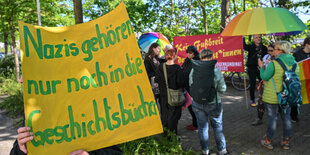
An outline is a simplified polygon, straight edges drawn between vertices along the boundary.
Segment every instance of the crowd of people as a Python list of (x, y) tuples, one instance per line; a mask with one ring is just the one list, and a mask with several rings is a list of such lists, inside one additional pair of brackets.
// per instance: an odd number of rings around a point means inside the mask
[[(219, 154), (227, 154), (226, 143), (222, 123), (222, 113), (223, 111), (219, 94), (225, 92), (226, 87), (222, 73), (215, 65), (217, 61), (212, 59), (213, 52), (208, 49), (204, 49), (199, 53), (195, 46), (188, 46), (186, 51), (187, 57), (181, 67), (173, 63), (176, 56), (176, 50), (171, 47), (165, 53), (165, 57), (156, 56), (152, 57), (153, 61), (147, 62), (159, 62), (158, 68), (150, 69), (148, 63), (144, 64), (152, 84), (152, 72), (155, 72), (155, 80), (159, 85), (159, 98), (158, 103), (161, 114), (162, 123), (164, 128), (177, 133), (177, 125), (181, 115), (181, 106), (172, 106), (168, 104), (167, 97), (167, 88), (165, 82), (162, 64), (167, 63), (168, 87), (173, 89), (184, 88), (184, 93), (190, 93), (192, 104), (187, 107), (192, 117), (192, 123), (185, 128), (198, 131), (202, 151), (204, 155), (209, 153), (208, 134), (208, 122), (209, 120), (214, 131), (215, 140), (218, 148)], [(253, 36), (253, 44), (247, 45), (244, 40), (244, 48), (248, 53), (248, 57), (246, 65), (250, 82), (250, 105), (257, 108), (257, 117), (252, 124), (254, 126), (263, 124), (263, 116), (266, 110), (267, 118), (267, 129), (266, 134), (261, 141), (261, 144), (269, 149), (273, 149), (272, 138), (276, 130), (276, 125), (277, 115), (280, 114), (283, 125), (283, 138), (281, 143), (282, 148), (286, 150), (290, 148), (290, 139), (292, 135), (292, 122), (298, 122), (298, 107), (290, 107), (286, 108), (280, 107), (276, 94), (279, 92), (274, 89), (282, 90), (283, 77), (284, 71), (278, 62), (278, 60), (282, 61), (289, 70), (295, 65), (295, 72), (299, 76), (299, 68), (296, 64), (301, 61), (310, 57), (310, 36), (305, 39), (303, 45), (298, 51), (291, 55), (291, 44), (286, 41), (278, 41), (274, 43), (270, 43), (267, 47), (262, 44), (262, 36), (258, 34)], [(197, 95), (202, 87), (208, 87), (209, 81), (214, 81), (215, 95), (212, 100), (204, 103)], [(152, 55), (152, 53), (156, 53), (156, 48), (150, 48), (148, 55)], [(257, 88), (258, 90), (258, 100), (255, 99), (255, 94)], [(202, 91), (204, 93), (209, 93), (213, 90), (208, 90), (208, 92)], [(259, 87), (255, 84), (259, 80)], [(146, 55), (145, 59), (151, 58)], [(214, 68), (211, 71), (208, 67)], [(155, 90), (153, 95), (156, 96)]]
[[(185, 127), (189, 130), (198, 130), (198, 134), (203, 155), (204, 154), (209, 154), (209, 135), (208, 137), (209, 121), (214, 132), (214, 136), (219, 155), (230, 154), (226, 148), (226, 142), (223, 129), (223, 120), (222, 122), (223, 109), (220, 95), (226, 91), (226, 85), (221, 71), (216, 66), (217, 60), (213, 59), (213, 51), (209, 49), (203, 49), (199, 53), (195, 46), (188, 46), (186, 51), (187, 57), (182, 66), (174, 63), (177, 55), (177, 51), (170, 44), (164, 48), (165, 56), (159, 56), (161, 48), (159, 44), (153, 43), (150, 47), (144, 58), (144, 62), (147, 73), (158, 108), (160, 112), (161, 121), (164, 128), (164, 136), (167, 136), (168, 130), (177, 134), (178, 125), (182, 112), (182, 105), (173, 106), (169, 104), (167, 88), (176, 90), (182, 88), (185, 94), (187, 93), (191, 96), (190, 100), (192, 101), (188, 108), (192, 118), (192, 123)], [(287, 68), (291, 69), (294, 66), (296, 74), (299, 75), (299, 68), (295, 63), (310, 57), (310, 36), (305, 39), (302, 47), (291, 56), (291, 44), (286, 41), (279, 41), (271, 44), (267, 47), (262, 44), (261, 35), (253, 35), (253, 44), (247, 45), (244, 41), (244, 49), (248, 51), (248, 57), (247, 64), (250, 81), (250, 105), (257, 108), (257, 117), (251, 125), (259, 125), (263, 123), (262, 119), (265, 112), (267, 116), (267, 127), (266, 134), (261, 141), (262, 145), (269, 149), (273, 149), (272, 140), (273, 136), (276, 131), (278, 113), (280, 114), (283, 126), (283, 139), (281, 143), (283, 149), (290, 149), (290, 139), (292, 135), (292, 122), (298, 121), (298, 113), (296, 107), (280, 108), (275, 89), (281, 91), (284, 71), (278, 61), (283, 62)], [(33, 137), (29, 127), (23, 127), (18, 130), (18, 137), (10, 154), (27, 154), (26, 142), (32, 141)], [(114, 147), (110, 147), (90, 152), (89, 154), (96, 154), (96, 152), (121, 154), (120, 150)], [(260, 82), (258, 91), (259, 93), (257, 102), (255, 102), (255, 94), (257, 78)], [(86, 151), (82, 150), (77, 150), (71, 154), (88, 154)]]
[[(196, 94), (195, 97), (197, 100), (193, 99), (192, 104), (188, 106), (189, 111), (192, 117), (192, 124), (188, 125), (186, 129), (193, 130), (198, 130), (202, 152), (209, 155), (208, 121), (209, 119), (211, 121), (211, 125), (215, 132), (215, 137), (219, 152), (219, 154), (227, 154), (226, 145), (222, 122), (222, 115), (223, 111), (221, 103), (221, 99), (219, 94), (226, 91), (226, 87), (222, 73), (216, 66), (215, 68), (216, 60), (212, 59), (213, 55), (213, 51), (206, 49), (203, 50), (199, 53), (195, 46), (188, 46), (187, 51), (186, 49), (187, 57), (181, 67), (173, 62), (176, 60), (177, 51), (173, 48), (165, 48), (165, 59), (159, 56), (159, 44), (153, 43), (145, 57), (144, 61), (146, 69), (152, 88), (155, 98), (158, 103), (162, 124), (164, 128), (164, 135), (166, 135), (167, 130), (171, 131), (177, 134), (178, 121), (180, 120), (182, 111), (182, 105), (175, 106), (168, 104), (167, 89), (164, 72), (164, 67), (166, 67), (167, 81), (168, 87), (171, 89), (175, 89), (184, 88), (184, 93), (188, 93), (191, 95)], [(204, 101), (202, 97), (210, 91), (213, 91), (206, 88), (211, 84), (215, 95), (210, 97), (210, 100)], [(155, 87), (158, 84), (159, 94)], [(199, 91), (205, 88), (207, 89), (203, 91)], [(205, 78), (203, 77), (209, 77), (209, 80)]]

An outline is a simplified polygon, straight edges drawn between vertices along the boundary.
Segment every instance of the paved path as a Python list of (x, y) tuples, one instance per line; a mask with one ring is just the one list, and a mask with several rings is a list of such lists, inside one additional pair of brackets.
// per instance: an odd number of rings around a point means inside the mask
[[(293, 136), (291, 140), (291, 150), (282, 150), (280, 144), (282, 133), (281, 119), (278, 119), (277, 132), (274, 137), (274, 150), (268, 150), (262, 146), (261, 147), (260, 141), (265, 133), (267, 125), (266, 122), (266, 115), (264, 115), (264, 124), (257, 126), (252, 126), (251, 123), (256, 118), (257, 114), (256, 108), (249, 107), (249, 111), (245, 106), (244, 92), (235, 90), (229, 86), (227, 92), (223, 95), (222, 100), (224, 112), (223, 115), (224, 133), (226, 138), (228, 150), (234, 155), (245, 154), (243, 155), (255, 154), (272, 155), (276, 154), (283, 155), (310, 155), (310, 105), (306, 105), (302, 106), (300, 120), (298, 123), (293, 123)], [(197, 131), (188, 131), (185, 127), (191, 123), (191, 117), (187, 109), (182, 114), (178, 129), (179, 134), (181, 137), (182, 146), (187, 149), (190, 148), (195, 151), (200, 152), (200, 147), (199, 140)], [(216, 153), (217, 151), (213, 135), (213, 130), (209, 128), (209, 138), (211, 149), (211, 153)]]
[[(232, 155), (257, 155), (255, 154), (272, 155), (276, 154), (283, 155), (305, 155), (310, 154), (310, 132), (310, 105), (306, 105), (301, 108), (300, 122), (293, 124), (293, 137), (291, 141), (292, 145), (291, 149), (287, 151), (282, 150), (280, 143), (282, 131), (281, 121), (278, 121), (278, 127), (277, 132), (274, 138), (274, 150), (268, 150), (260, 145), (260, 140), (265, 133), (266, 127), (266, 117), (264, 117), (264, 124), (256, 127), (250, 125), (257, 115), (255, 108), (250, 107), (246, 109), (244, 96), (244, 92), (235, 90), (229, 86), (227, 92), (223, 95), (222, 99), (224, 111), (223, 117), (224, 127), (224, 132), (226, 137), (228, 150), (230, 151)], [(16, 129), (13, 129), (13, 120), (9, 118), (0, 109), (0, 155), (8, 155), (16, 136)], [(191, 118), (187, 109), (183, 111), (183, 113), (179, 125), (179, 136), (180, 134), (183, 148), (188, 149), (190, 148), (195, 151), (200, 152), (200, 146), (197, 131), (189, 131), (184, 128), (191, 123)], [(210, 129), (210, 139), (211, 153), (214, 154), (217, 152), (212, 129)]]
[[(16, 135), (17, 133), (15, 128), (14, 130), (13, 123), (13, 119), (7, 117), (4, 111), (0, 109), (0, 155), (8, 155), (10, 151), (17, 136)], [(0, 99), (0, 104), (1, 102), (1, 97)]]

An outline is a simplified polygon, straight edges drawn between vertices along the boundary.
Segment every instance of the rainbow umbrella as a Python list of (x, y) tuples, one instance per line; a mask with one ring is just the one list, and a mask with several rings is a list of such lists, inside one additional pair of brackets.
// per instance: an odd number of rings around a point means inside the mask
[(148, 52), (149, 48), (151, 44), (156, 42), (157, 43), (161, 46), (161, 50), (160, 55), (164, 55), (164, 54), (163, 50), (166, 45), (170, 44), (169, 40), (163, 35), (161, 33), (155, 32), (148, 32), (150, 33), (145, 33), (141, 35), (138, 41), (138, 43), (143, 52)]
[(288, 10), (283, 8), (257, 8), (250, 10), (246, 11), (236, 16), (227, 26), (222, 33), (223, 36), (231, 36), (246, 35), (261, 34), (280, 33), (287, 32), (298, 33), (299, 31), (303, 31), (308, 29), (306, 25), (294, 14)]

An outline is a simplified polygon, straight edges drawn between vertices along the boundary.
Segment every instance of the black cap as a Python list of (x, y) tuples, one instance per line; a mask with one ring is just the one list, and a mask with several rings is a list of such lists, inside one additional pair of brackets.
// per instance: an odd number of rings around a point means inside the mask
[(195, 56), (200, 54), (198, 52), (198, 51), (195, 46), (191, 45), (192, 46), (188, 46), (186, 51), (187, 53), (191, 51), (192, 53), (193, 51)]

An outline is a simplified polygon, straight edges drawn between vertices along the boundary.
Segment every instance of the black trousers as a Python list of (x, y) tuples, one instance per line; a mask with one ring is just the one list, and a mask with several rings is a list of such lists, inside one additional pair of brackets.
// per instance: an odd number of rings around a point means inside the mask
[(295, 121), (298, 121), (298, 112), (297, 107), (291, 107), (291, 112), (290, 116), (291, 114), (291, 119)]
[[(182, 111), (182, 106), (171, 106), (166, 102), (168, 101), (164, 101), (161, 105), (162, 105), (161, 112), (161, 119), (163, 127), (177, 134), (178, 121), (180, 120)], [(162, 101), (164, 100), (160, 100)]]
[(250, 99), (253, 101), (255, 101), (255, 97), (256, 83), (256, 78), (260, 79), (258, 80), (261, 81), (259, 69), (255, 66), (256, 67), (248, 67), (248, 72), (250, 83)]
[(193, 126), (198, 127), (197, 122), (197, 121), (194, 111), (193, 113), (192, 105), (190, 105), (189, 104), (188, 109), (192, 117), (192, 124)]
[(264, 87), (263, 81), (261, 81), (259, 85), (259, 91), (258, 89), (259, 97), (257, 108), (258, 115), (257, 116), (261, 121), (263, 118), (264, 113), (265, 109), (264, 102), (263, 104), (262, 98)]

